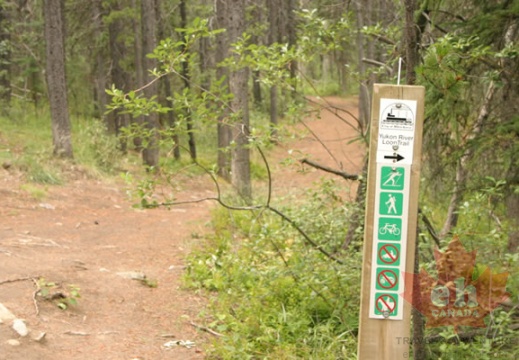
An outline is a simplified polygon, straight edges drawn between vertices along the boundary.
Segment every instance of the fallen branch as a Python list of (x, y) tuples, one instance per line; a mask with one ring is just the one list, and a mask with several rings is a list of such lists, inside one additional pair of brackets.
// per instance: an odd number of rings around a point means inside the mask
[(207, 327), (203, 326), (200, 325), (193, 322), (190, 322), (190, 326), (191, 325), (196, 328), (200, 330), (204, 331), (212, 335), (219, 337), (223, 337), (224, 335), (217, 332)]
[(257, 148), (265, 164), (268, 176), (268, 197), (266, 203), (261, 205), (239, 206), (234, 206), (225, 202), (222, 198), (220, 186), (214, 173), (196, 161), (195, 164), (205, 171), (207, 175), (211, 178), (216, 188), (217, 196), (183, 202), (166, 202), (150, 204), (145, 204), (144, 207), (149, 208), (155, 208), (163, 206), (173, 206), (181, 204), (202, 202), (203, 201), (215, 201), (225, 208), (230, 210), (247, 211), (263, 211), (268, 210), (276, 214), (286, 221), (311, 245), (322, 254), (340, 264), (344, 264), (342, 261), (325, 250), (312, 239), (296, 222), (280, 211), (270, 206), (272, 190), (272, 174), (267, 160), (263, 152), (260, 148)]
[(31, 281), (35, 284), (36, 288), (37, 289), (33, 292), (32, 299), (34, 304), (36, 315), (37, 317), (39, 314), (39, 307), (37, 303), (36, 297), (38, 293), (39, 293), (41, 289), (39, 285), (38, 284), (37, 278), (41, 278), (39, 276), (37, 277), (27, 277), (11, 279), (0, 281), (0, 285), (24, 281)]
[(440, 239), (431, 222), (428, 218), (423, 212), (421, 208), (420, 207), (418, 211), (422, 218), (422, 220), (426, 227), (428, 232), (435, 242), (438, 247), (440, 247)]
[(299, 161), (303, 164), (311, 165), (310, 166), (315, 168), (332, 174), (337, 175), (347, 180), (359, 180), (359, 175), (355, 174), (350, 174), (334, 169), (328, 167), (314, 162), (306, 158)]
[(36, 316), (39, 316), (39, 308), (36, 297), (41, 290), (40, 286), (39, 286), (38, 282), (35, 278), (31, 278), (32, 281), (36, 287), (36, 289), (33, 293), (32, 300), (33, 298), (33, 302), (35, 309)]
[(392, 76), (393, 74), (393, 69), (389, 66), (386, 64), (373, 59), (366, 58), (362, 58), (362, 61), (368, 64), (385, 68), (389, 75)]
[(25, 281), (30, 281), (28, 280), (34, 281), (35, 277), (25, 277), (23, 278), (19, 278), (11, 279), (0, 281), (0, 285), (2, 285), (10, 283)]
[(367, 35), (369, 35), (375, 38), (381, 42), (390, 45), (396, 45), (395, 41), (387, 37), (380, 34), (372, 33), (371, 33)]

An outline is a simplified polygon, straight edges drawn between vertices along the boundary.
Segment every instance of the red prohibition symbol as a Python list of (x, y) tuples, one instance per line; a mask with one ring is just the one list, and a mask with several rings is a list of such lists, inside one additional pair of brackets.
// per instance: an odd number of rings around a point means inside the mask
[(390, 294), (383, 294), (378, 297), (375, 301), (376, 307), (379, 312), (383, 313), (387, 311), (387, 312), (391, 313), (396, 309), (396, 305), (397, 303), (395, 298)]
[(397, 279), (398, 279), (397, 275), (394, 271), (389, 269), (385, 269), (379, 273), (377, 278), (377, 282), (379, 286), (385, 289), (392, 289), (397, 285), (398, 281)]
[(392, 264), (396, 262), (398, 260), (399, 256), (399, 252), (397, 247), (391, 244), (387, 244), (381, 247), (380, 247), (378, 255), (380, 260), (384, 263), (387, 264)]

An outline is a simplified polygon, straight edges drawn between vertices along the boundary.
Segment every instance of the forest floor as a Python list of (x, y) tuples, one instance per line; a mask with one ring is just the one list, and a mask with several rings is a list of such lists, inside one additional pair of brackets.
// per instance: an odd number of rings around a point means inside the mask
[[(147, 359), (204, 359), (204, 347), (216, 338), (203, 330), (203, 320), (199, 315), (208, 302), (203, 295), (182, 287), (182, 278), (188, 253), (199, 246), (210, 229), (210, 211), (216, 204), (209, 202), (191, 203), (169, 209), (135, 210), (126, 193), (126, 184), (117, 180), (104, 181), (89, 179), (79, 174), (61, 186), (45, 186), (43, 198), (36, 199), (24, 184), (23, 176), (15, 171), (0, 169), (0, 320), (0, 360), (95, 359)], [(307, 157), (319, 163), (350, 173), (360, 173), (365, 151), (360, 143), (348, 143), (356, 136), (353, 128), (335, 115), (334, 111), (352, 123), (356, 122), (342, 110), (329, 111), (322, 109), (319, 116), (305, 120), (306, 126), (296, 125), (304, 136), (287, 144), (282, 144), (267, 154), (273, 173), (273, 194), (303, 193), (319, 179), (336, 176), (305, 166), (305, 172), (297, 162), (290, 166), (280, 165), (290, 155), (295, 159)], [(214, 196), (214, 185), (207, 179), (201, 177), (187, 180), (179, 193), (179, 200), (194, 200)], [(357, 113), (356, 99), (325, 98), (335, 108)], [(80, 294), (76, 304), (62, 311), (56, 305), (62, 295), (73, 298), (75, 289)], [(23, 338), (13, 330), (11, 316), (24, 320), (30, 334)], [(46, 300), (40, 295), (55, 296), (53, 301)], [(345, 189), (352, 184), (345, 183)], [(144, 280), (134, 279), (145, 276)]]

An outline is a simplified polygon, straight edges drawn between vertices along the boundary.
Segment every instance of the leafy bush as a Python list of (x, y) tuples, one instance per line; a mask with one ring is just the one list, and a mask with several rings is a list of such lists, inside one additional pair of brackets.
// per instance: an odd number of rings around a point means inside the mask
[(121, 156), (121, 152), (118, 148), (119, 143), (116, 137), (109, 134), (105, 124), (98, 120), (93, 120), (89, 119), (78, 126), (78, 136), (82, 141), (75, 141), (76, 147), (76, 157), (84, 164), (89, 165), (100, 170), (100, 171), (109, 173), (116, 169)]
[[(212, 314), (208, 320), (210, 328), (225, 335), (210, 351), (211, 357), (228, 359), (250, 359), (269, 358), (292, 359), (332, 359), (352, 357), (356, 350), (355, 336), (358, 325), (360, 271), (361, 257), (359, 253), (354, 252), (342, 258), (342, 264), (329, 259), (305, 242), (293, 228), (274, 214), (247, 212), (231, 212), (221, 209), (214, 212), (213, 222), (215, 229), (214, 236), (204, 248), (190, 257), (186, 281), (190, 285), (213, 293)], [(346, 230), (346, 209), (332, 184), (326, 183), (312, 195), (312, 200), (290, 215), (303, 228), (310, 229), (314, 241), (331, 252), (341, 244)]]

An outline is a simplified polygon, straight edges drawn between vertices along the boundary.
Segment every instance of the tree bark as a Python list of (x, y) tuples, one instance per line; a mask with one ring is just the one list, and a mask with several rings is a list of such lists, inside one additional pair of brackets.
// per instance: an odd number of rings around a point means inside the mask
[[(93, 78), (94, 76), (94, 90), (95, 112), (100, 119), (104, 119), (104, 114), (106, 110), (106, 106), (108, 101), (106, 90), (108, 86), (108, 78), (107, 80), (108, 72), (106, 66), (106, 55), (104, 49), (104, 42), (102, 43), (97, 43), (95, 50), (96, 53), (95, 58), (95, 64)], [(92, 4), (92, 13), (94, 28), (94, 33), (97, 41), (102, 41), (104, 31), (103, 17), (102, 0), (95, 0)]]
[[(232, 95), (231, 106), (232, 116), (235, 120), (232, 123), (232, 139), (235, 144), (231, 151), (231, 182), (236, 189), (239, 195), (247, 201), (251, 199), (252, 195), (250, 171), (250, 151), (248, 147), (249, 127), (248, 84), (249, 71), (247, 67), (241, 67), (231, 71), (229, 75), (229, 88)], [(236, 42), (246, 29), (245, 22), (245, 11), (246, 3), (241, 0), (228, 0), (229, 6), (227, 27), (230, 44)], [(239, 62), (238, 55), (234, 54), (235, 64)]]
[(11, 101), (11, 91), (10, 70), (11, 56), (10, 45), (11, 39), (9, 27), (10, 18), (5, 3), (0, 3), (0, 99), (7, 104)]
[(61, 157), (72, 158), (73, 154), (71, 139), (71, 126), (69, 117), (65, 67), (64, 34), (63, 8), (61, 0), (44, 0), (43, 7), (45, 26), (46, 52), (46, 66), (47, 84), (51, 115), (54, 154)]
[[(195, 139), (193, 121), (190, 109), (186, 108), (185, 112), (188, 141), (190, 155), (192, 160), (197, 160), (197, 155), (196, 144)], [(182, 62), (182, 68), (181, 73), (184, 85), (184, 88), (189, 90), (191, 85), (190, 84), (189, 61), (187, 59), (190, 59), (187, 53), (186, 59), (186, 60)], [(180, 2), (181, 28), (187, 28), (187, 22), (186, 1), (182, 0)], [(189, 50), (185, 48), (185, 45), (182, 45), (182, 52), (185, 53), (189, 51)], [(184, 34), (184, 41), (187, 41), (186, 34)]]
[[(416, 74), (415, 69), (418, 64), (419, 56), (417, 43), (418, 39), (414, 17), (414, 13), (416, 9), (416, 0), (404, 0), (405, 12), (405, 48), (406, 60), (405, 64), (406, 72), (406, 85), (414, 85), (416, 81)], [(413, 305), (412, 312), (412, 326), (413, 354), (415, 359), (426, 359), (426, 350), (424, 341), (425, 325), (423, 316), (419, 311), (421, 299), (421, 287), (419, 281), (413, 281), (413, 296), (412, 301)], [(418, 275), (420, 267), (420, 259), (418, 239), (419, 230), (417, 227), (414, 237), (416, 242), (415, 247), (414, 273)]]
[[(366, 83), (361, 80), (359, 84), (359, 120), (361, 127), (361, 132), (364, 134), (368, 126), (370, 119), (370, 101), (369, 90)], [(365, 75), (365, 66), (362, 60), (365, 56), (364, 46), (365, 40), (361, 30), (364, 26), (365, 22), (363, 16), (361, 0), (356, 0), (355, 4), (356, 8), (357, 24), (357, 33), (358, 63), (358, 70), (361, 77)]]
[[(281, 41), (280, 16), (280, 5), (277, 1), (273, 0), (268, 0), (268, 9), (269, 27), (268, 40), (270, 46), (275, 43)], [(275, 138), (277, 134), (278, 118), (278, 90), (276, 85), (272, 85), (270, 88), (270, 107), (269, 111), (270, 117), (270, 124), (271, 130), (270, 137)]]
[(404, 0), (405, 10), (405, 50), (406, 72), (406, 82), (408, 85), (416, 83), (416, 72), (415, 70), (419, 62), (417, 25), (414, 20), (414, 13), (416, 9), (416, 0)]
[[(142, 42), (143, 54), (142, 52), (143, 73), (151, 70), (156, 67), (156, 60), (148, 57), (145, 55), (152, 53), (157, 44), (157, 17), (155, 0), (141, 1), (142, 30), (143, 44)], [(153, 112), (144, 117), (144, 126), (148, 133), (145, 143), (143, 143), (143, 149), (142, 156), (144, 164), (149, 167), (158, 168), (159, 164), (158, 130), (159, 126), (157, 113)], [(148, 98), (158, 95), (158, 85), (148, 75), (144, 81), (148, 81), (143, 90), (144, 96)]]
[(457, 224), (458, 218), (458, 210), (463, 198), (468, 177), (468, 173), (467, 164), (473, 156), (474, 152), (474, 148), (470, 146), (470, 142), (479, 136), (482, 130), (483, 125), (488, 117), (489, 116), (490, 108), (496, 89), (494, 82), (492, 81), (487, 88), (482, 107), (481, 107), (477, 118), (463, 146), (465, 150), (462, 155), (458, 160), (456, 170), (455, 183), (448, 209), (447, 216), (440, 234), (442, 238), (448, 235)]
[[(506, 184), (505, 201), (507, 216), (510, 222), (510, 229), (508, 235), (508, 250), (512, 253), (519, 251), (519, 194), (516, 190), (519, 186), (519, 161), (517, 156), (512, 155), (513, 157), (508, 170), (506, 178)], [(514, 121), (514, 117), (519, 113), (519, 105), (517, 100), (519, 97), (519, 89), (517, 85), (518, 77), (519, 60), (516, 58), (502, 59), (503, 75), (503, 82), (505, 85), (502, 90), (503, 95), (502, 98), (503, 104), (502, 109), (506, 109), (507, 115), (502, 117), (506, 121)], [(509, 46), (510, 44), (517, 43), (519, 34), (519, 23), (511, 19), (504, 36), (504, 45)], [(519, 132), (515, 132), (515, 140), (518, 141), (519, 136)]]
[[(140, 88), (145, 85), (145, 78), (144, 74), (146, 70), (143, 64), (143, 51), (142, 46), (143, 42), (142, 25), (141, 27), (142, 19), (142, 0), (131, 0), (131, 7), (137, 16), (136, 18), (132, 18), (131, 23), (133, 28), (134, 38), (133, 44), (135, 64), (135, 81), (136, 87)], [(138, 151), (142, 151), (143, 141), (140, 135), (133, 136), (133, 144)], [(128, 120), (139, 125), (145, 124), (145, 120), (143, 116), (128, 119)], [(139, 12), (141, 16), (141, 20), (139, 23)], [(150, 0), (143, 0), (146, 1)]]
[[(297, 26), (295, 11), (296, 7), (296, 0), (286, 0), (287, 12), (287, 28), (286, 28), (288, 40), (288, 44), (291, 49), (297, 45), (297, 34), (296, 30)], [(297, 60), (292, 60), (290, 64), (290, 77), (292, 81), (293, 90), (292, 91), (292, 95), (295, 99), (297, 92), (297, 78), (298, 64)]]
[[(160, 82), (159, 86), (162, 94), (160, 98), (161, 103), (173, 110), (171, 110), (164, 114), (159, 115), (159, 121), (162, 126), (166, 126), (174, 130), (171, 137), (173, 144), (172, 148), (174, 159), (178, 160), (181, 158), (180, 147), (180, 138), (175, 128), (176, 126), (176, 118), (175, 118), (173, 94), (171, 83), (171, 76), (164, 76), (159, 80)], [(165, 16), (161, 15), (165, 13), (161, 10), (161, 0), (156, 0), (158, 12), (160, 15), (158, 16), (159, 28), (158, 38), (161, 39), (168, 37), (168, 32), (167, 31), (170, 25), (168, 23), (169, 19)]]
[[(262, 101), (262, 91), (260, 81), (261, 75), (260, 71), (253, 71), (251, 75), (252, 75), (252, 91), (254, 104), (256, 108), (261, 109)], [(260, 24), (264, 21), (263, 17), (262, 4), (263, 0), (253, 0), (253, 8), (251, 16), (254, 20), (254, 22)], [(259, 45), (262, 41), (261, 37), (256, 34), (251, 34), (251, 43)]]
[[(110, 68), (110, 75), (112, 84), (117, 88), (123, 91), (129, 91), (130, 87), (130, 81), (129, 76), (124, 70), (121, 65), (127, 53), (127, 49), (125, 45), (120, 39), (121, 34), (124, 32), (124, 28), (121, 18), (115, 18), (110, 22), (108, 27), (109, 43), (109, 49), (111, 61)], [(129, 123), (128, 115), (115, 110), (106, 119), (107, 127), (109, 131), (119, 136), (122, 128)], [(121, 152), (126, 152), (127, 148), (127, 143), (122, 136), (119, 138), (120, 148)], [(110, 11), (120, 11), (120, 5), (117, 1), (110, 4)]]
[[(231, 181), (231, 161), (230, 152), (227, 151), (231, 141), (231, 129), (228, 123), (229, 111), (228, 105), (221, 101), (220, 106), (222, 112), (217, 121), (218, 153), (217, 157), (218, 175), (227, 181)], [(228, 69), (219, 65), (228, 55), (229, 45), (228, 34), (224, 33), (219, 33), (216, 38), (216, 51), (215, 58), (217, 66), (216, 74), (217, 78), (221, 83), (220, 87), (224, 93), (229, 88), (228, 77)], [(215, 11), (217, 28), (227, 28), (227, 8), (228, 10), (227, 0), (215, 0)]]
[[(364, 223), (364, 214), (366, 195), (366, 188), (367, 184), (365, 180), (361, 180), (358, 184), (355, 201), (357, 206), (354, 210), (350, 219), (349, 218), (348, 230), (342, 248), (345, 251), (355, 239), (357, 237), (363, 237), (362, 232), (357, 231), (360, 227), (362, 230)], [(365, 158), (361, 174), (363, 179), (366, 179), (367, 172), (369, 163), (368, 162), (368, 157)]]

